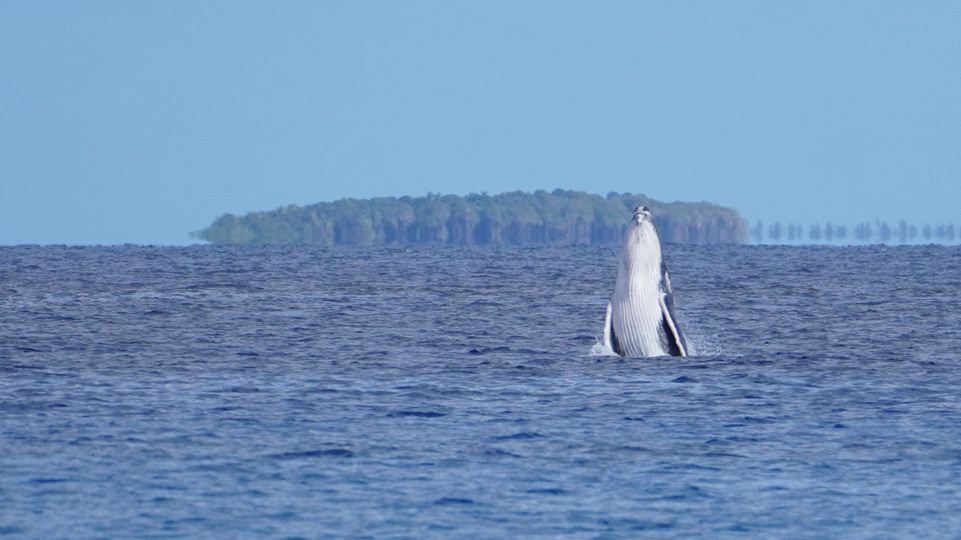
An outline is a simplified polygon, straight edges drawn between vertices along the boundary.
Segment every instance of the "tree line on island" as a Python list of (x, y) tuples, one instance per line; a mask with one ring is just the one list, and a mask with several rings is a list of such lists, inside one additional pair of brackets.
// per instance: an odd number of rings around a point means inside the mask
[(473, 194), (465, 196), (429, 194), (423, 197), (385, 197), (369, 199), (346, 199), (303, 206), (292, 205), (269, 211), (254, 211), (242, 216), (227, 214), (219, 217), (208, 227), (190, 236), (216, 244), (260, 244), (341, 246), (398, 245), (428, 243), (461, 245), (480, 244), (544, 244), (549, 245), (614, 244), (619, 242), (636, 206), (648, 206), (652, 211), (662, 242), (692, 244), (744, 243), (748, 236), (748, 226), (736, 210), (711, 203), (666, 203), (631, 193), (610, 193), (606, 196), (557, 189), (551, 192), (539, 190), (532, 193), (517, 191), (495, 195)]
[[(879, 220), (858, 223), (849, 229), (846, 225), (840, 225), (829, 223), (823, 225), (815, 223), (806, 227), (799, 224), (789, 223), (785, 225), (778, 221), (767, 226), (761, 221), (756, 222), (750, 229), (750, 240), (756, 243), (812, 243), (817, 244), (846, 243), (954, 243), (956, 236), (956, 229), (953, 224), (925, 225), (919, 227), (902, 219), (894, 226)], [(961, 226), (957, 232), (961, 233)]]

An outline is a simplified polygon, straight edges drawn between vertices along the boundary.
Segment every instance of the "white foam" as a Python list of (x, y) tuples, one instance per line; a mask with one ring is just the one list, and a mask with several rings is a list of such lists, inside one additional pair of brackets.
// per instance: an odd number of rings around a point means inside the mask
[(589, 352), (589, 356), (618, 356), (611, 348), (595, 338), (596, 340), (595, 344), (593, 344)]

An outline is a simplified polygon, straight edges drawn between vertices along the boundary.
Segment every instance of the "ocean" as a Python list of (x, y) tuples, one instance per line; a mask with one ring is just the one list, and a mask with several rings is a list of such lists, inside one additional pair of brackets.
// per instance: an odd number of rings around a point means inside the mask
[(213, 247), (0, 247), (0, 538), (373, 538), (379, 539), (518, 538), (959, 538), (961, 525), (961, 246), (667, 246), (678, 317), (697, 355), (685, 358), (626, 359), (592, 354), (616, 272), (618, 247), (408, 248)]

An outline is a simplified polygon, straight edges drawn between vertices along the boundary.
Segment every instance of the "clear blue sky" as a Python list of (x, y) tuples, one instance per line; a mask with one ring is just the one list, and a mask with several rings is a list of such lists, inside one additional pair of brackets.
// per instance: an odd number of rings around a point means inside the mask
[(916, 223), (961, 222), (961, 2), (856, 1), (788, 2), (347, 1), (343, 2), (131, 1), (56, 2), (12, 0), (0, 3), (0, 244), (182, 244), (219, 215), (344, 198), (565, 188), (599, 193), (631, 191), (667, 201), (711, 201), (735, 207), (747, 218), (803, 223), (906, 219)]

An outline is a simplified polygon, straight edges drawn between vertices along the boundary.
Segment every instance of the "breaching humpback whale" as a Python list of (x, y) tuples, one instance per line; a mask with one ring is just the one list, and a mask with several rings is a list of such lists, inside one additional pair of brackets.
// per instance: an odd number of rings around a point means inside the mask
[(673, 298), (667, 268), (662, 259), (660, 241), (649, 209), (643, 206), (635, 209), (633, 218), (624, 236), (613, 293), (607, 306), (603, 334), (603, 345), (620, 355), (631, 357), (672, 356), (687, 356), (689, 352), (687, 344), (674, 313)]

